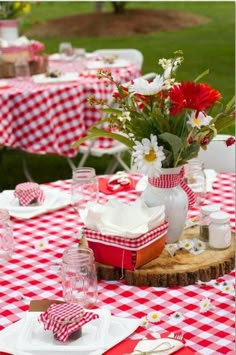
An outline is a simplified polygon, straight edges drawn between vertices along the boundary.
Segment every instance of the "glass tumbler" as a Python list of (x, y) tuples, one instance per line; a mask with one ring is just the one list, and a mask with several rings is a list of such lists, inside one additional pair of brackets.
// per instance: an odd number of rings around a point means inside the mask
[(63, 42), (59, 44), (59, 52), (61, 56), (62, 59), (66, 59), (67, 57), (67, 59), (73, 56), (74, 52), (73, 54), (73, 48), (71, 43), (69, 42)]
[(3, 209), (0, 209), (0, 262), (8, 260), (11, 256), (14, 250), (14, 245), (13, 234), (12, 225), (10, 220), (10, 216), (8, 211)]
[(92, 249), (78, 246), (79, 247), (74, 247), (65, 249), (63, 256), (61, 270), (62, 283), (63, 295), (64, 300), (69, 303), (76, 303), (80, 305), (85, 308), (91, 308), (95, 305), (97, 298), (97, 279), (96, 268)]
[(88, 167), (82, 167), (73, 169), (72, 175), (71, 192), (71, 203), (76, 212), (80, 215), (82, 211), (84, 211), (88, 202), (97, 202), (98, 200), (99, 189), (98, 188), (98, 182), (96, 178), (96, 173), (94, 168)]
[(186, 182), (188, 185), (194, 192), (196, 196), (196, 205), (197, 207), (201, 205), (204, 201), (206, 197), (206, 176), (204, 170), (204, 166), (202, 162), (196, 159), (191, 159), (185, 166), (185, 178)]
[(15, 77), (21, 80), (25, 79), (30, 78), (30, 69), (29, 64), (26, 58), (22, 57), (18, 57), (20, 58), (17, 58), (14, 64), (15, 72)]

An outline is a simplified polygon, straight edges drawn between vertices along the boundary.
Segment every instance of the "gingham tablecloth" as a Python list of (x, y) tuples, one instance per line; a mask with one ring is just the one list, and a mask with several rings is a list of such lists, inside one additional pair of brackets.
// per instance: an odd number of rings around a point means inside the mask
[[(233, 354), (234, 344), (234, 299), (233, 295), (223, 291), (218, 285), (234, 284), (234, 272), (218, 279), (218, 283), (211, 282), (202, 285), (198, 284), (182, 287), (165, 288), (128, 286), (121, 281), (100, 281), (98, 307), (108, 307), (114, 315), (122, 317), (144, 317), (155, 310), (161, 318), (156, 324), (150, 323), (147, 328), (140, 328), (131, 337), (135, 339), (140, 339), (148, 333), (160, 333), (181, 330), (184, 334), (187, 344), (198, 354), (206, 355), (227, 354)], [(23, 317), (30, 300), (47, 298), (52, 299), (58, 299), (62, 297), (62, 293), (59, 270), (63, 249), (78, 242), (75, 236), (78, 227), (82, 225), (72, 207), (68, 207), (28, 220), (19, 220), (12, 218), (14, 229), (14, 236), (16, 245), (15, 252), (11, 260), (0, 266), (0, 330)], [(232, 174), (219, 173), (213, 186), (214, 190), (208, 196), (208, 201), (222, 204), (224, 210), (230, 214), (232, 229), (235, 229), (234, 185), (236, 176)], [(116, 197), (124, 201), (133, 201), (137, 198), (138, 194), (135, 190), (116, 193)], [(47, 185), (68, 191), (70, 187), (70, 181), (58, 181)], [(211, 300), (212, 308), (204, 313), (200, 313), (200, 302), (207, 298)], [(183, 315), (179, 323), (173, 323), (173, 317), (170, 316), (179, 311)], [(105, 201), (109, 196), (100, 193), (100, 200)], [(194, 216), (198, 212), (193, 210), (189, 215)], [(138, 175), (134, 173), (133, 178), (138, 179)]]
[[(96, 71), (92, 70), (83, 70), (78, 77), (78, 81), (56, 84), (35, 84), (31, 78), (22, 80), (16, 79), (8, 79), (7, 82), (9, 86), (0, 88), (0, 145), (21, 149), (31, 153), (43, 154), (52, 153), (73, 158), (77, 153), (77, 149), (71, 148), (71, 144), (86, 134), (89, 127), (102, 118), (102, 113), (96, 108), (90, 106), (88, 102), (88, 97), (93, 95), (102, 100), (111, 100), (111, 95), (115, 88), (114, 84), (109, 84), (103, 79), (97, 79)], [(127, 67), (115, 68), (109, 69), (117, 81), (125, 83), (141, 75), (140, 70), (136, 65), (131, 63)], [(60, 68), (65, 72), (76, 72), (76, 68), (75, 63), (69, 63), (62, 65), (56, 62), (50, 62), (50, 69)], [(103, 138), (100, 141), (103, 148), (111, 145), (111, 140)]]

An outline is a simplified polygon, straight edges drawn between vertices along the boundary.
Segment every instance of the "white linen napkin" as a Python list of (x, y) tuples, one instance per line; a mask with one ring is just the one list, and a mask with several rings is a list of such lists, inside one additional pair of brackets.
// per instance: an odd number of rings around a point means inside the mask
[(172, 338), (159, 338), (161, 339), (149, 340), (143, 340), (138, 343), (135, 348), (132, 354), (136, 354), (135, 355), (139, 353), (141, 355), (146, 353), (147, 352), (151, 355), (153, 349), (153, 354), (155, 354), (155, 350), (161, 351), (160, 352), (160, 354), (167, 355), (172, 354), (184, 347), (184, 345), (182, 341)]
[(114, 198), (110, 200), (104, 205), (97, 203), (89, 202), (85, 211), (81, 211), (81, 217), (87, 228), (98, 231), (103, 234), (121, 236), (127, 238), (134, 238), (151, 230), (163, 223), (165, 218), (165, 209), (164, 205), (153, 207), (148, 207), (140, 197), (134, 203), (130, 204), (124, 203)]

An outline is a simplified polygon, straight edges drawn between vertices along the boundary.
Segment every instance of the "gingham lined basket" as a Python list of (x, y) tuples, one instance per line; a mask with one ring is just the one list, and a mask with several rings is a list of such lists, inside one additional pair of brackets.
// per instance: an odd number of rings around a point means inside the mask
[(147, 246), (165, 235), (167, 231), (168, 227), (168, 222), (166, 221), (160, 225), (144, 234), (132, 239), (125, 238), (120, 236), (110, 235), (106, 235), (94, 230), (84, 227), (83, 231), (85, 236), (88, 241), (94, 242), (98, 242), (102, 244), (121, 247), (128, 250), (138, 250), (143, 248)]

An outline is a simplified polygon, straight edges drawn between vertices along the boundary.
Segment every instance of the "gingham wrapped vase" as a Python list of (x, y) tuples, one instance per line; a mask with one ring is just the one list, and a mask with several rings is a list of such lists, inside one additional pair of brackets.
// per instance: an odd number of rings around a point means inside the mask
[(150, 207), (161, 205), (165, 205), (166, 220), (168, 221), (169, 225), (167, 233), (167, 243), (173, 243), (177, 241), (182, 234), (185, 224), (188, 208), (195, 203), (195, 196), (191, 189), (186, 184), (184, 181), (184, 167), (177, 167), (175, 168), (162, 169), (160, 176), (149, 178), (147, 188), (142, 192), (142, 197), (146, 204)]

